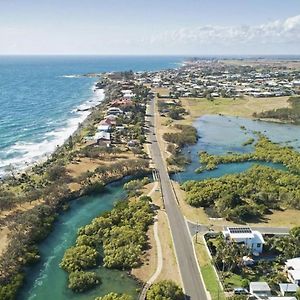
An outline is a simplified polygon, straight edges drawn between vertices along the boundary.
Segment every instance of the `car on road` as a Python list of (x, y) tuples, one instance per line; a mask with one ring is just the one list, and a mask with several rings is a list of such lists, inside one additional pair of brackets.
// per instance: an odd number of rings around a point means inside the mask
[(239, 288), (234, 288), (233, 292), (234, 292), (235, 295), (245, 295), (249, 294), (248, 290), (244, 288), (238, 287)]

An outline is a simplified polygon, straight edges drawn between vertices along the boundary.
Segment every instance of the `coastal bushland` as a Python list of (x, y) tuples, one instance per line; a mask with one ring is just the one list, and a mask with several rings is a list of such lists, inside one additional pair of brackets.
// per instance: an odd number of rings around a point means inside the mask
[(182, 289), (174, 282), (170, 280), (164, 280), (156, 283), (151, 286), (147, 292), (146, 296), (146, 300), (155, 300), (159, 299), (172, 300), (181, 300), (185, 299), (185, 297)]
[(167, 147), (167, 151), (171, 153), (171, 156), (167, 158), (168, 165), (173, 165), (178, 167), (182, 169), (182, 168), (191, 161), (181, 152), (183, 147), (188, 145), (192, 145), (196, 143), (198, 138), (197, 131), (193, 126), (177, 124), (173, 126), (180, 131), (173, 133), (163, 133), (163, 139), (169, 143)]
[(76, 246), (70, 248), (66, 251), (64, 256), (60, 265), (71, 277), (72, 272), (82, 271), (91, 269), (101, 264), (99, 257), (102, 257), (104, 267), (125, 270), (129, 270), (140, 265), (142, 263), (141, 259), (143, 252), (146, 248), (147, 244), (147, 231), (150, 224), (152, 224), (154, 213), (149, 202), (148, 197), (141, 197), (123, 201), (119, 201), (112, 210), (96, 218), (89, 224), (79, 229), (76, 241)]
[(197, 207), (203, 207), (209, 215), (222, 217), (237, 222), (242, 222), (261, 219), (272, 210), (279, 210), (288, 208), (295, 209), (300, 209), (300, 154), (290, 147), (278, 145), (274, 143), (264, 136), (259, 133), (259, 138), (256, 144), (254, 152), (241, 154), (233, 153), (221, 156), (211, 155), (206, 152), (200, 152), (200, 162), (204, 165), (196, 171), (201, 172), (208, 170), (216, 169), (219, 164), (233, 163), (248, 161), (261, 161), (281, 164), (287, 169), (277, 169), (270, 167), (259, 165), (255, 165), (250, 169), (240, 174), (226, 175), (219, 178), (209, 179), (198, 181), (188, 181), (181, 186), (187, 192), (186, 201), (191, 205)]
[(290, 107), (284, 108), (280, 108), (272, 110), (265, 111), (260, 113), (254, 113), (253, 116), (257, 118), (266, 119), (276, 119), (285, 122), (297, 124), (300, 124), (300, 97), (290, 97), (288, 101)]
[(94, 299), (96, 300), (133, 300), (131, 296), (124, 294), (123, 294), (110, 293), (102, 297), (98, 297)]

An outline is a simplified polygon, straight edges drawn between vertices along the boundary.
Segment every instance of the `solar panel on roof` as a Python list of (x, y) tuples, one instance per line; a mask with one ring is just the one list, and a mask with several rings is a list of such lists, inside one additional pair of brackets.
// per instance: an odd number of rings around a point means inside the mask
[(252, 232), (251, 228), (247, 227), (231, 227), (227, 229), (229, 230), (229, 232), (233, 234), (240, 233), (252, 233)]

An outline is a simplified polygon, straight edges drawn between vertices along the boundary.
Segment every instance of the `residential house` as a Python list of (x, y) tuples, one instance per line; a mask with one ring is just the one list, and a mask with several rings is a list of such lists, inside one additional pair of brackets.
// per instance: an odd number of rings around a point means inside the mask
[[(109, 114), (111, 115), (106, 115), (105, 118), (105, 122), (108, 124), (112, 125), (116, 125), (116, 121), (117, 117), (116, 115)], [(101, 120), (100, 124), (102, 122)]]
[(99, 125), (109, 125), (111, 126), (116, 125), (116, 120), (115, 116), (111, 117), (112, 116), (107, 116), (105, 119), (100, 121)]
[(104, 146), (109, 147), (111, 144), (111, 138), (110, 133), (101, 131), (102, 132), (97, 132), (94, 137), (94, 139), (99, 146)]
[(135, 96), (132, 91), (133, 90), (123, 90), (121, 91), (123, 95), (124, 100), (125, 99), (131, 99)]
[(249, 289), (250, 293), (256, 295), (254, 296), (262, 297), (266, 297), (264, 298), (271, 296), (271, 289), (267, 283), (265, 282), (250, 282), (249, 287)]
[(299, 288), (300, 287), (296, 284), (292, 283), (280, 283), (279, 286), (281, 295), (283, 296), (287, 296), (293, 294), (297, 293), (296, 292)]
[(285, 263), (285, 268), (287, 272), (287, 275), (290, 281), (295, 284), (300, 285), (300, 257), (296, 257), (298, 258), (288, 259)]
[(108, 115), (113, 115), (117, 116), (123, 114), (123, 110), (122, 110), (118, 107), (110, 107), (109, 109), (108, 107), (107, 114)]
[(290, 281), (295, 284), (300, 285), (300, 270), (288, 270), (288, 273), (287, 274)]
[(111, 129), (111, 125), (109, 124), (99, 124), (97, 128), (97, 131), (109, 132)]
[(120, 107), (124, 108), (132, 106), (133, 104), (132, 100), (128, 99), (118, 99), (120, 100), (116, 100), (112, 102), (111, 101), (111, 106), (114, 107)]
[(264, 239), (262, 235), (259, 231), (254, 231), (249, 227), (227, 227), (223, 232), (224, 237), (229, 240), (237, 243), (246, 245), (252, 252), (254, 254), (258, 254), (262, 253), (263, 249), (263, 244), (265, 243)]

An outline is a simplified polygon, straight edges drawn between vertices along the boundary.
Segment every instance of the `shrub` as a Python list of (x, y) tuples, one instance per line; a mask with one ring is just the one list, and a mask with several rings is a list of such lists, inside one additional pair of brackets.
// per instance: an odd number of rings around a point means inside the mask
[(132, 300), (132, 297), (128, 295), (124, 294), (123, 294), (110, 293), (102, 297), (98, 297), (94, 300)]
[(69, 283), (68, 287), (74, 291), (77, 292), (83, 292), (92, 288), (101, 283), (100, 279), (95, 272), (77, 271), (73, 272), (71, 272), (69, 276)]
[(85, 269), (96, 266), (97, 265), (97, 261), (99, 257), (99, 253), (93, 248), (85, 245), (81, 246), (77, 246), (67, 249), (60, 265), (61, 268), (70, 273), (70, 272), (79, 271), (83, 269)]
[(82, 193), (85, 195), (89, 195), (101, 193), (105, 188), (105, 186), (102, 181), (98, 181), (91, 183), (87, 183), (83, 189)]
[(59, 164), (55, 164), (49, 168), (47, 172), (47, 176), (50, 181), (55, 181), (62, 177), (66, 175), (66, 168), (63, 166)]
[(165, 281), (162, 281), (152, 285), (148, 291), (146, 297), (147, 300), (155, 300), (159, 299), (168, 300), (184, 300), (185, 298), (182, 290), (177, 284), (172, 281), (168, 280), (163, 280)]
[(0, 288), (0, 299), (3, 300), (14, 300), (16, 297), (17, 292), (18, 288), (22, 285), (24, 278), (25, 277), (21, 274), (17, 274), (11, 281), (10, 283), (3, 285), (1, 283)]

